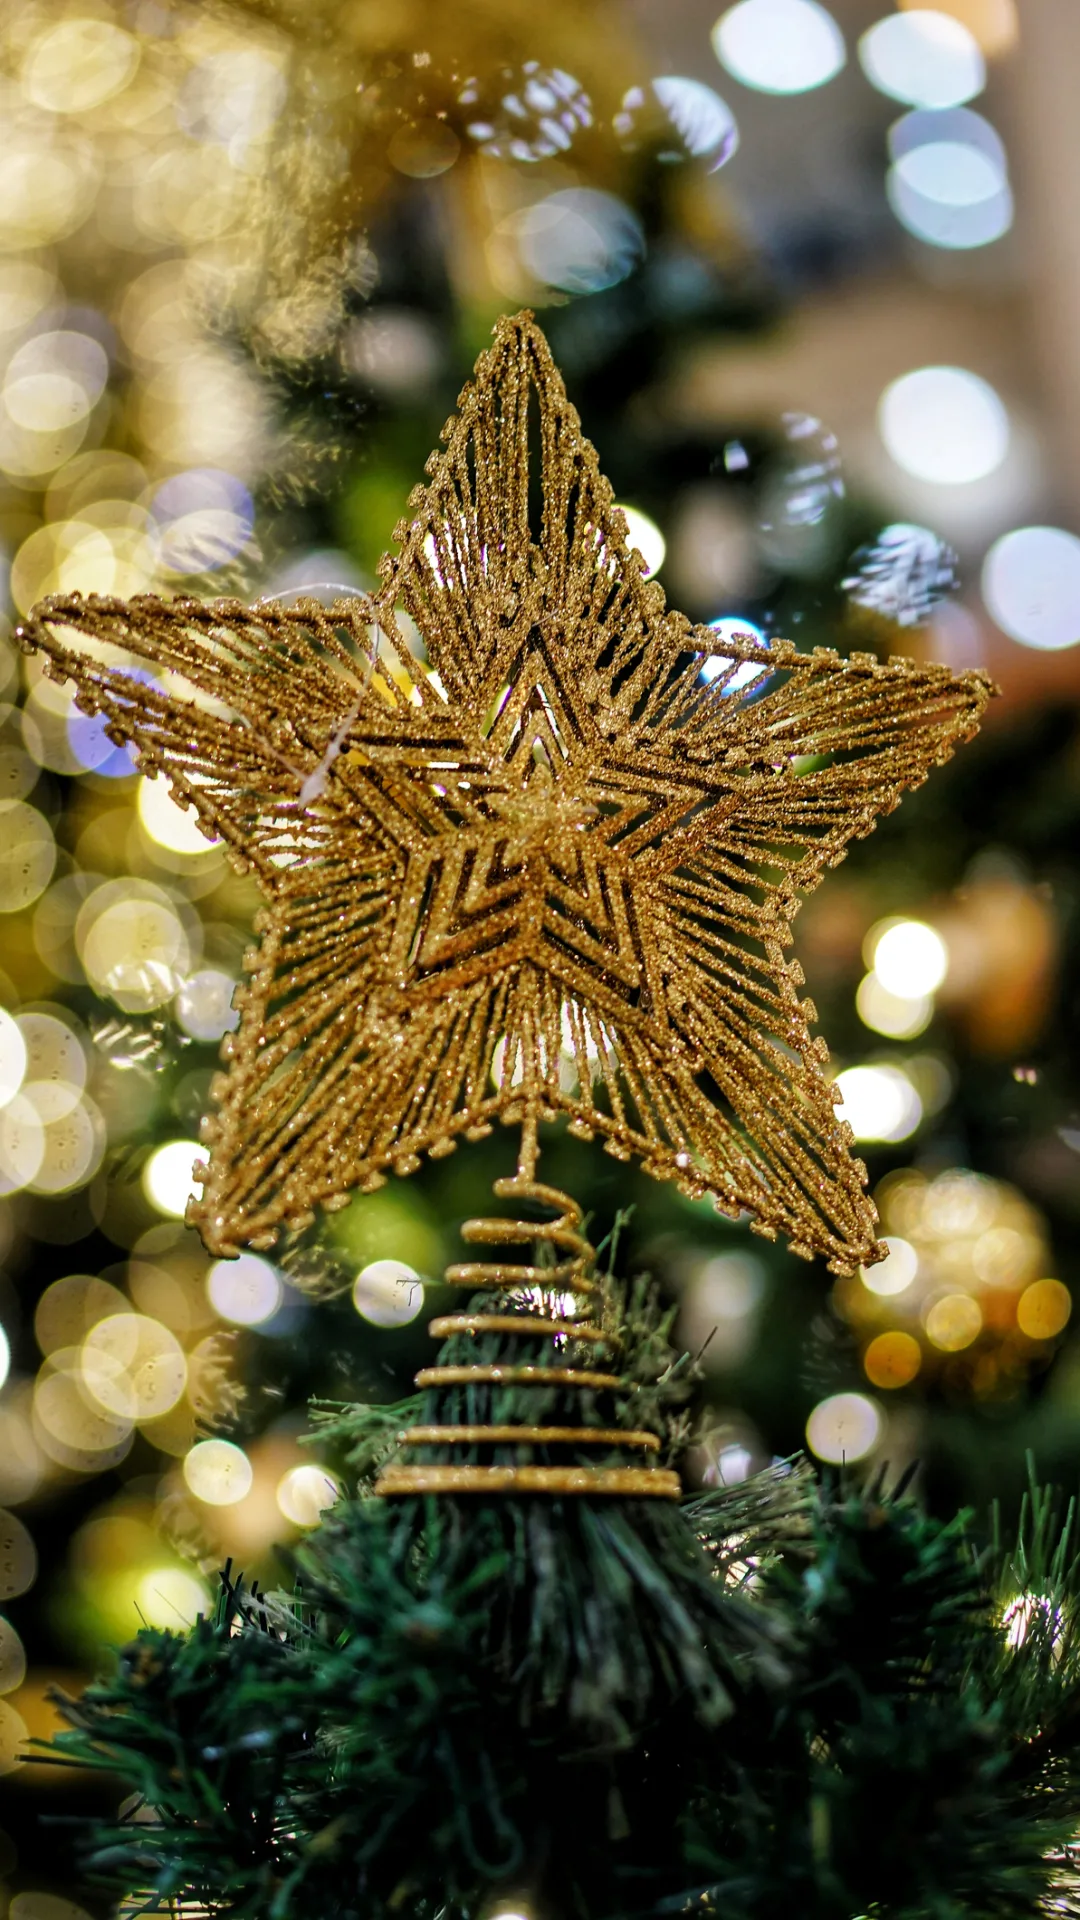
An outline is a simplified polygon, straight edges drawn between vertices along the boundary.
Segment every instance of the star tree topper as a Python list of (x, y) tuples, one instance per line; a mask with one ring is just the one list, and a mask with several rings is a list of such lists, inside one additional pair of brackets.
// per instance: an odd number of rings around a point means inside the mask
[(799, 897), (977, 725), (990, 690), (982, 675), (717, 635), (670, 610), (642, 564), (535, 321), (528, 313), (500, 321), (402, 523), (373, 598), (321, 607), (60, 595), (36, 607), (20, 635), (139, 758), (259, 882), (265, 901), (213, 1094), (216, 1111), (203, 1125), (210, 1165), (189, 1217), (213, 1252), (265, 1246), (347, 1196), (506, 1123), (555, 1119), (716, 1205), (844, 1271), (875, 1255), (875, 1217), (848, 1125), (838, 1117), (799, 964), (786, 956)]

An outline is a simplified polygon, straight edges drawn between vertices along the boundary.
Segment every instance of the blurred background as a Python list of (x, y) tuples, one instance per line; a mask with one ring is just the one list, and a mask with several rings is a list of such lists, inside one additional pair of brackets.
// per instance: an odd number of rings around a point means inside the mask
[[(56, 1722), (48, 1690), (76, 1687), (141, 1620), (179, 1626), (207, 1603), (224, 1556), (273, 1583), (276, 1548), (312, 1525), (340, 1487), (338, 1464), (303, 1442), (310, 1398), (395, 1398), (430, 1350), (423, 1328), (462, 1217), (482, 1206), (513, 1142), (493, 1139), (349, 1206), (287, 1270), (255, 1256), (213, 1265), (182, 1222), (198, 1127), (256, 902), (218, 849), (8, 642), (16, 621), (50, 591), (282, 595), (303, 588), (365, 586), (498, 312), (535, 306), (639, 547), (674, 603), (699, 622), (987, 669), (1002, 689), (980, 738), (855, 850), (800, 914), (795, 937), (891, 1246), (886, 1263), (840, 1283), (586, 1146), (555, 1139), (544, 1164), (592, 1210), (596, 1238), (632, 1200), (620, 1263), (651, 1267), (679, 1301), (681, 1339), (704, 1352), (710, 1405), (693, 1465), (701, 1482), (731, 1481), (802, 1445), (824, 1461), (919, 1462), (932, 1507), (1017, 1505), (1031, 1448), (1043, 1473), (1074, 1484), (1080, 1429), (1080, 1126), (1077, 920), (1080, 883), (1080, 121), (1080, 9), (1063, 0), (943, 0), (933, 9), (878, 0), (700, 0), (250, 0), (25, 0), (0, 16), (0, 553), (6, 636), (0, 654), (0, 1816), (0, 1884), (16, 1920), (66, 1920), (68, 1824), (104, 1802), (94, 1784), (24, 1757)], [(349, 1284), (318, 1302), (311, 1286), (332, 1269)]]

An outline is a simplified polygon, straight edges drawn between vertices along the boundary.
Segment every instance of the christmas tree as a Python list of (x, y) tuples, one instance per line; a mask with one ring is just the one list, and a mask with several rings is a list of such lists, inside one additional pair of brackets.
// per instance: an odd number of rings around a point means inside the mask
[[(148, 1628), (121, 1657), (117, 1675), (69, 1705), (62, 1752), (125, 1777), (137, 1796), (120, 1826), (93, 1834), (89, 1866), (125, 1894), (235, 1913), (483, 1912), (501, 1901), (584, 1915), (740, 1901), (747, 1912), (1033, 1912), (1044, 1895), (1067, 1900), (1079, 1784), (1069, 1782), (1071, 1524), (1036, 1490), (1016, 1548), (978, 1551), (966, 1518), (934, 1523), (881, 1480), (860, 1494), (784, 1464), (737, 1489), (682, 1497), (691, 1374), (649, 1289), (599, 1274), (578, 1204), (538, 1178), (540, 1131), (558, 1120), (808, 1256), (820, 1251), (841, 1276), (881, 1259), (849, 1124), (838, 1119), (788, 944), (797, 898), (976, 725), (989, 690), (983, 678), (691, 629), (648, 581), (539, 333), (529, 315), (499, 325), (371, 600), (248, 609), (239, 603), (53, 598), (19, 632), (117, 743), (129, 744), (257, 877), (266, 901), (205, 1138), (212, 1151), (190, 1217), (218, 1255), (301, 1240), (325, 1211), (505, 1122), (521, 1129), (517, 1168), (494, 1189), (517, 1213), (467, 1222), (464, 1239), (483, 1254), (447, 1269), (466, 1306), (431, 1323), (442, 1350), (404, 1404), (324, 1410), (321, 1423), (358, 1482), (294, 1558), (294, 1589), (268, 1594), (226, 1570), (219, 1613), (183, 1635)], [(904, 1818), (868, 1848), (868, 1808), (901, 1767)]]

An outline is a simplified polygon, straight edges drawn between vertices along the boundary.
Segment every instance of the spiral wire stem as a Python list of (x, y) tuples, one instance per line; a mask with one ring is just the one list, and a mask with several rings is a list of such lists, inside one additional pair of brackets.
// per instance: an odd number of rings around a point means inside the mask
[[(622, 1348), (621, 1336), (587, 1317), (599, 1303), (600, 1285), (593, 1275), (594, 1251), (583, 1231), (583, 1211), (569, 1195), (536, 1179), (536, 1123), (525, 1116), (517, 1173), (494, 1182), (495, 1197), (555, 1214), (547, 1221), (488, 1217), (466, 1221), (460, 1231), (466, 1244), (493, 1249), (492, 1257), (450, 1264), (445, 1282), (475, 1292), (489, 1290), (505, 1296), (498, 1312), (448, 1314), (435, 1317), (429, 1330), (438, 1339), (489, 1334), (530, 1337), (550, 1343), (549, 1352), (530, 1364), (442, 1364), (420, 1369), (414, 1383), (422, 1389), (483, 1386), (524, 1388), (561, 1386), (586, 1392), (632, 1393), (632, 1384), (602, 1366)], [(519, 1457), (514, 1464), (407, 1463), (397, 1459), (383, 1469), (374, 1487), (378, 1495), (529, 1493), (679, 1498), (682, 1486), (676, 1473), (653, 1466), (528, 1464)], [(398, 1437), (399, 1450), (457, 1446), (626, 1448), (647, 1455), (659, 1452), (659, 1438), (650, 1431), (604, 1425), (502, 1422), (432, 1423), (408, 1427)], [(545, 1263), (520, 1259), (521, 1248), (540, 1243), (554, 1256)], [(573, 1357), (577, 1347), (596, 1349), (599, 1365), (579, 1365)]]

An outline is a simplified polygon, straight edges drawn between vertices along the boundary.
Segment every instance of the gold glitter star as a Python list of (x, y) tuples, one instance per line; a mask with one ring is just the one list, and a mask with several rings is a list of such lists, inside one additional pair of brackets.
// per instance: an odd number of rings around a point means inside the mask
[(326, 1207), (506, 1122), (568, 1119), (571, 1131), (679, 1186), (844, 1271), (874, 1255), (874, 1213), (847, 1123), (838, 1121), (798, 963), (785, 957), (799, 895), (976, 728), (990, 689), (982, 675), (736, 638), (690, 627), (648, 579), (537, 325), (526, 313), (501, 322), (433, 456), (371, 600), (295, 607), (59, 595), (36, 608), (20, 635), (141, 758), (257, 878), (266, 900), (215, 1092), (205, 1190), (189, 1216), (213, 1251), (265, 1245)]

